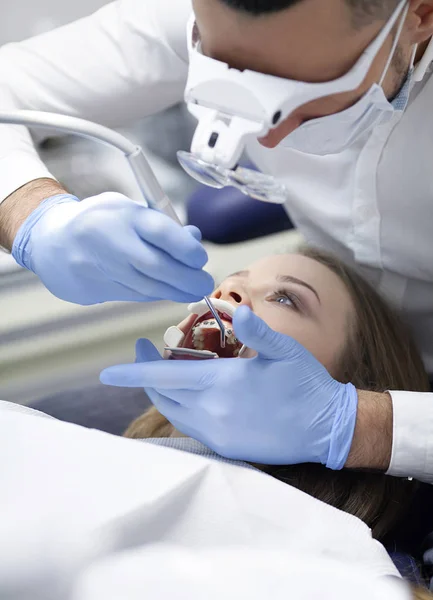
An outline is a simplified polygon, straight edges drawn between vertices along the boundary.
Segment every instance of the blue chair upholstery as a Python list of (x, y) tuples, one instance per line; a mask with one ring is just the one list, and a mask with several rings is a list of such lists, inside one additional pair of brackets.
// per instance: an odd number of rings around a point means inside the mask
[(122, 389), (106, 386), (101, 384), (84, 390), (62, 392), (40, 400), (33, 403), (30, 407), (63, 421), (77, 424), (85, 427), (99, 430), (116, 435), (122, 435), (131, 422), (145, 411), (152, 404), (142, 389)]
[(228, 244), (246, 241), (293, 228), (292, 224), (283, 206), (259, 201), (246, 196), (235, 188), (216, 189), (200, 186), (187, 202), (187, 215), (189, 224), (197, 226), (201, 231), (205, 240), (218, 244)]

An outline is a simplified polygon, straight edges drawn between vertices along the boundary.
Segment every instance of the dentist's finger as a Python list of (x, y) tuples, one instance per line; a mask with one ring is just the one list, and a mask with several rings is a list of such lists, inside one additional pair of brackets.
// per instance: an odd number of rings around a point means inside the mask
[(218, 361), (157, 361), (159, 362), (119, 365), (105, 369), (100, 376), (101, 382), (107, 385), (122, 387), (148, 387), (160, 390), (203, 390), (213, 385), (216, 375), (216, 367), (212, 364)]
[(261, 319), (256, 315), (246, 306), (241, 306), (236, 310), (233, 320), (233, 324), (236, 336), (248, 348), (256, 350), (261, 358), (269, 360), (281, 360), (294, 358), (299, 349), (300, 344), (288, 336), (284, 335), (273, 330)]
[(202, 234), (199, 228), (193, 225), (188, 225), (183, 228), (190, 233), (197, 241), (201, 242), (202, 240)]
[(144, 338), (140, 339), (136, 342), (136, 363), (151, 362), (162, 360), (160, 353), (150, 340)]
[(185, 418), (185, 413), (187, 409), (181, 405), (173, 401), (169, 398), (159, 393), (154, 390), (150, 395), (148, 391), (149, 390), (145, 390), (149, 396), (153, 404), (158, 411), (176, 427), (173, 421), (177, 422), (183, 422)]
[(135, 223), (135, 229), (141, 238), (146, 242), (162, 250), (180, 262), (189, 267), (196, 269), (202, 269), (208, 260), (207, 252), (196, 236), (198, 232), (194, 231), (194, 235), (187, 229), (181, 226), (177, 223), (167, 216), (154, 210), (144, 209), (137, 212)]

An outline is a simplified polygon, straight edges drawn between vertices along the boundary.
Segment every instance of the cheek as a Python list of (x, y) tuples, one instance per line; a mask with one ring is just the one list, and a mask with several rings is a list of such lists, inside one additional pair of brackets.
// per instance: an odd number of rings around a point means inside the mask
[(340, 341), (340, 337), (327, 330), (318, 322), (294, 311), (281, 309), (274, 307), (269, 307), (255, 313), (265, 321), (270, 328), (294, 339), (298, 342), (316, 358), (332, 375), (336, 370), (335, 360), (339, 353), (341, 345)]

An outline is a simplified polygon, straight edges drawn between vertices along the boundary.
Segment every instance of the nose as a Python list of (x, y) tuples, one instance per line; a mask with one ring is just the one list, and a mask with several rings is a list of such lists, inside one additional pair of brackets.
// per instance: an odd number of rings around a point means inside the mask
[(212, 295), (213, 298), (220, 299), (228, 302), (236, 306), (242, 305), (246, 305), (252, 308), (250, 299), (248, 294), (245, 289), (241, 284), (234, 279), (227, 279), (216, 289)]

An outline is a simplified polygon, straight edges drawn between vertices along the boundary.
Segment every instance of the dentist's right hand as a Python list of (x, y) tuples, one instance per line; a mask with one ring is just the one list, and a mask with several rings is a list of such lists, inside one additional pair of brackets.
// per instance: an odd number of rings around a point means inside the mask
[(12, 253), (16, 261), (22, 266), (34, 272), (52, 293), (62, 299), (84, 305), (100, 303), (107, 301), (151, 301), (163, 299), (186, 303), (196, 301), (212, 291), (214, 284), (211, 276), (202, 269), (209, 259), (200, 241), (201, 237), (199, 230), (193, 227), (182, 227), (165, 215), (137, 203), (118, 193), (105, 193), (80, 201), (70, 194), (60, 194), (46, 199), (32, 212), (19, 229), (13, 244)]

